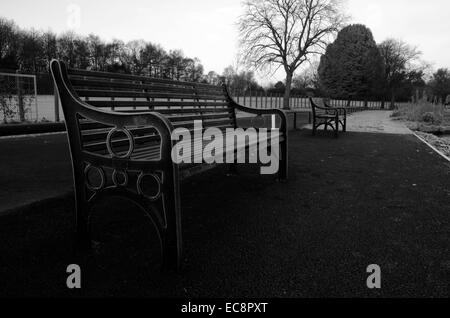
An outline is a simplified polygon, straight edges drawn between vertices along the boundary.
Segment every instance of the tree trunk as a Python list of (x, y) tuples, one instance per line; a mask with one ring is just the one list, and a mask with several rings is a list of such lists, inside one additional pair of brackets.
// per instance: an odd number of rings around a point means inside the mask
[(293, 74), (292, 72), (286, 72), (286, 86), (284, 96), (283, 105), (283, 109), (288, 110), (290, 109), (290, 99), (291, 89)]
[(390, 110), (394, 110), (395, 108), (395, 103), (396, 99), (395, 94), (393, 91), (391, 94), (391, 97)]

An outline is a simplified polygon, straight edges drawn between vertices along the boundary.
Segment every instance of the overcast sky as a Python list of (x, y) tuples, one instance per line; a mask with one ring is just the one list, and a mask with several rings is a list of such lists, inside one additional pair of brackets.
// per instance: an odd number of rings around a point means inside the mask
[[(241, 12), (241, 0), (90, 0), (16, 0), (12, 1), (0, 0), (0, 15), (13, 20), (22, 28), (50, 29), (58, 33), (71, 29), (80, 34), (94, 33), (106, 40), (116, 38), (126, 41), (136, 39), (142, 39), (161, 44), (166, 50), (175, 49), (182, 49), (187, 56), (200, 58), (207, 72), (211, 70), (221, 73), (226, 66), (232, 64), (235, 59), (237, 49), (237, 31), (236, 22)], [(435, 68), (450, 67), (450, 0), (347, 0), (346, 11), (351, 17), (351, 23), (365, 23), (372, 31), (376, 41), (380, 42), (389, 37), (398, 38), (418, 47), (423, 53), (423, 59), (431, 63)], [(80, 8), (80, 20), (76, 19), (77, 8)]]

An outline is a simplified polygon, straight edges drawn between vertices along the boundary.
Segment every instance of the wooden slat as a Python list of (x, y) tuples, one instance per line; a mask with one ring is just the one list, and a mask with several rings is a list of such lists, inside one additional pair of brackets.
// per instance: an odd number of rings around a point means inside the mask
[[(184, 126), (188, 128), (192, 127), (194, 120), (201, 120), (209, 126), (211, 124), (221, 124), (225, 123), (230, 124), (231, 120), (229, 114), (223, 114), (219, 114), (207, 115), (199, 117), (198, 115), (189, 115), (168, 117), (169, 120), (174, 123), (174, 126)], [(97, 140), (106, 140), (107, 136), (111, 130), (111, 127), (105, 128), (101, 127), (104, 129), (86, 130), (82, 131), (82, 138), (83, 142), (89, 142)], [(156, 129), (149, 127), (142, 127), (138, 128), (127, 128), (134, 136), (151, 135), (157, 135)]]
[(213, 92), (216, 94), (223, 94), (223, 88), (211, 86), (210, 88), (205, 88), (201, 87), (199, 88), (191, 86), (192, 87), (169, 85), (160, 85), (131, 82), (125, 82), (97, 80), (92, 80), (80, 79), (76, 78), (70, 80), (75, 89), (81, 89), (85, 87), (94, 88), (124, 89), (144, 91), (153, 92), (164, 92), (162, 91), (181, 93), (208, 93)]
[(201, 95), (191, 94), (175, 94), (168, 92), (153, 92), (145, 93), (147, 92), (127, 91), (98, 90), (92, 90), (82, 89), (77, 91), (78, 97), (86, 97), (93, 98), (100, 97), (123, 98), (159, 98), (176, 99), (209, 100), (226, 100), (226, 97), (223, 95), (217, 95), (212, 92), (210, 96), (205, 93)]
[(211, 87), (216, 88), (217, 86), (201, 83), (194, 83), (190, 82), (178, 81), (166, 79), (152, 78), (144, 76), (140, 76), (134, 75), (117, 73), (99, 72), (88, 71), (75, 69), (69, 69), (68, 72), (69, 75), (74, 75), (84, 77), (89, 77), (111, 79), (119, 79), (133, 81), (141, 81), (145, 83), (152, 83), (169, 84), (183, 86), (192, 86), (194, 85), (198, 87), (211, 88)]
[(93, 106), (98, 107), (103, 107), (107, 108), (114, 107), (150, 107), (154, 108), (159, 107), (212, 107), (224, 107), (228, 106), (228, 102), (189, 101), (132, 101), (134, 100), (126, 101), (97, 100), (99, 101), (89, 100), (91, 101), (86, 102)]
[[(84, 143), (84, 149), (92, 152), (99, 151), (107, 149), (106, 144), (106, 140), (101, 140), (103, 141), (98, 141), (86, 143)], [(114, 149), (121, 147), (128, 147), (129, 145), (129, 140), (126, 138), (119, 138), (117, 139), (112, 141), (111, 143)], [(135, 137), (134, 139), (136, 143), (139, 143), (152, 142), (156, 140), (156, 136), (152, 135), (153, 136), (143, 136)]]
[[(109, 132), (109, 130), (105, 131), (96, 132), (91, 134), (84, 132), (83, 139), (85, 149), (92, 152), (97, 151), (101, 151), (106, 149), (106, 138)], [(232, 128), (232, 121), (228, 119), (229, 120), (209, 120), (203, 121), (203, 128), (205, 129), (209, 127), (216, 127), (220, 129)], [(151, 132), (147, 135), (139, 135), (134, 137), (136, 144), (141, 143), (155, 142), (160, 140), (160, 136)], [(118, 138), (113, 140), (112, 141), (112, 146), (115, 148), (129, 145), (129, 140), (126, 138)], [(193, 132), (194, 126), (194, 122), (190, 121), (188, 122), (184, 122), (174, 123), (174, 128), (185, 128)], [(139, 132), (144, 133), (146, 128), (141, 128)], [(135, 131), (139, 131), (138, 127)], [(134, 131), (131, 128), (130, 131)]]
[[(229, 117), (225, 119), (221, 118), (219, 119), (203, 120), (202, 123), (203, 127), (209, 127), (217, 125), (218, 126), (222, 126), (228, 124), (231, 126), (232, 121)], [(192, 121), (182, 121), (178, 122), (173, 122), (173, 126), (176, 128), (180, 127), (184, 127), (189, 128), (194, 126), (194, 122)]]
[(85, 120), (81, 120), (79, 121), (80, 129), (83, 130), (92, 130), (96, 129), (107, 128), (111, 129), (114, 128), (103, 124), (91, 121)]
[[(144, 160), (155, 159), (160, 156), (160, 144), (156, 143), (153, 143), (140, 148), (135, 149), (131, 159), (138, 160)], [(95, 142), (84, 146), (85, 150), (96, 153), (101, 152), (101, 154), (106, 155), (107, 153), (106, 142)], [(115, 150), (118, 154), (126, 153), (128, 149), (128, 139), (121, 139), (113, 142), (113, 146)], [(231, 151), (235, 151), (235, 149), (244, 149), (255, 144), (250, 144), (247, 139), (243, 143), (242, 141)], [(207, 141), (202, 142), (203, 146), (202, 149), (197, 149), (192, 146), (192, 158), (197, 154), (203, 153), (203, 149), (206, 144), (210, 142)], [(215, 157), (219, 157), (224, 155), (228, 152), (225, 146)], [(277, 135), (280, 141), (284, 141), (284, 138), (278, 131), (276, 135)], [(271, 134), (266, 140), (270, 140), (275, 135)], [(141, 140), (150, 139), (146, 137), (141, 137), (140, 136)], [(257, 142), (263, 141), (259, 138)], [(192, 143), (196, 142), (193, 138)], [(124, 146), (123, 150), (119, 149)], [(225, 140), (223, 145), (226, 145)]]
[[(107, 129), (95, 130), (82, 131), (82, 138), (83, 142), (89, 142), (97, 140), (101, 140), (105, 141), (111, 129)], [(141, 136), (145, 135), (149, 136), (150, 135), (159, 136), (155, 128), (149, 127), (143, 127), (141, 128), (134, 128), (128, 129), (132, 134), (134, 136)]]
[[(79, 96), (86, 99), (86, 103), (96, 107), (110, 108), (115, 111), (125, 113), (158, 112), (166, 116), (171, 121), (175, 128), (183, 127), (193, 132), (195, 120), (202, 120), (203, 128), (215, 127), (222, 130), (234, 127), (233, 115), (234, 111), (229, 105), (226, 95), (222, 87), (213, 85), (151, 78), (126, 74), (117, 74), (76, 70), (69, 70), (71, 83)], [(132, 156), (134, 160), (158, 159), (159, 155), (161, 138), (153, 127), (128, 127), (129, 131), (133, 134), (136, 148)], [(106, 140), (107, 136), (113, 127), (81, 119), (80, 125), (84, 150), (103, 155), (108, 155)], [(128, 151), (129, 141), (126, 137), (117, 137), (112, 142), (112, 146), (119, 155)]]
[(189, 121), (191, 122), (196, 120), (200, 120), (205, 121), (203, 120), (220, 119), (224, 119), (231, 120), (230, 114), (228, 113), (216, 113), (218, 114), (201, 115), (203, 116), (193, 115), (182, 115), (180, 116), (179, 114), (170, 116), (168, 118), (172, 123), (184, 121), (183, 122)]
[(231, 114), (232, 110), (228, 108), (197, 108), (193, 109), (193, 108), (188, 109), (184, 108), (185, 109), (155, 109), (155, 112), (158, 112), (162, 114), (186, 114), (199, 113), (203, 114), (210, 113), (224, 113), (226, 112)]

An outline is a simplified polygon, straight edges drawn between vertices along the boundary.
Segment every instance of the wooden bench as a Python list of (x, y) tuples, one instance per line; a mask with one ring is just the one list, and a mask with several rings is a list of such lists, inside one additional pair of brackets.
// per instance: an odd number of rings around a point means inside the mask
[(316, 102), (310, 96), (310, 101), (312, 112), (312, 132), (313, 136), (316, 135), (317, 130), (320, 126), (324, 126), (325, 131), (327, 131), (329, 126), (334, 131), (335, 137), (339, 137), (339, 126), (343, 127), (342, 128), (343, 132), (346, 132), (347, 112), (346, 108), (330, 107), (325, 101), (323, 106), (318, 106), (318, 103)]
[[(225, 85), (219, 86), (129, 75), (68, 69), (63, 62), (52, 60), (51, 72), (59, 93), (64, 113), (72, 160), (75, 187), (77, 235), (80, 244), (86, 247), (90, 244), (90, 213), (94, 204), (111, 196), (124, 197), (131, 200), (146, 212), (156, 227), (160, 239), (162, 254), (162, 267), (168, 269), (179, 269), (182, 250), (181, 225), (180, 182), (184, 179), (213, 168), (215, 164), (176, 164), (172, 161), (171, 152), (176, 143), (170, 137), (176, 128), (194, 129), (194, 121), (201, 120), (204, 128), (216, 127), (223, 131), (228, 128), (237, 128), (237, 111), (253, 114), (257, 116), (276, 115), (282, 120), (277, 136), (280, 140), (279, 179), (286, 179), (288, 174), (287, 152), (288, 148), (287, 119), (284, 111), (252, 109), (237, 104), (230, 96)], [(230, 150), (226, 149), (222, 155), (230, 151), (238, 152), (238, 147), (249, 149), (251, 141)], [(265, 141), (270, 144), (270, 135)], [(234, 168), (236, 163), (229, 166)]]

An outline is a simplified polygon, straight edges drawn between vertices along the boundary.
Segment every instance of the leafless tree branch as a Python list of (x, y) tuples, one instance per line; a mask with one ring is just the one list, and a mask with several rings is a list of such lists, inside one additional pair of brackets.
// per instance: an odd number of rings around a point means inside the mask
[(344, 24), (346, 17), (341, 12), (341, 0), (246, 0), (244, 4), (245, 10), (239, 21), (240, 42), (243, 61), (249, 66), (257, 70), (262, 70), (273, 67), (278, 68), (283, 67), (286, 73), (286, 83), (285, 108), (288, 102), (292, 78), (296, 70), (313, 55), (322, 53), (330, 39)]

